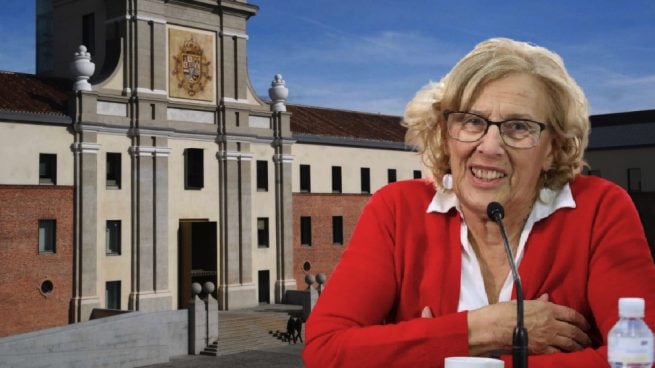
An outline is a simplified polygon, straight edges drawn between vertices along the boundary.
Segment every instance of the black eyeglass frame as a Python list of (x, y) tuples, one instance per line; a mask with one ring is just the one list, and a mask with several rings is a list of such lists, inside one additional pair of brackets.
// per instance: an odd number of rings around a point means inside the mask
[(527, 147), (517, 147), (512, 145), (505, 142), (505, 137), (502, 133), (501, 125), (507, 122), (516, 121), (524, 121), (534, 123), (539, 126), (539, 135), (536, 137), (537, 141), (540, 137), (542, 132), (547, 129), (549, 125), (544, 123), (528, 119), (522, 118), (514, 118), (508, 119), (501, 121), (493, 121), (477, 114), (463, 111), (459, 111), (443, 110), (443, 116), (447, 125), (448, 121), (448, 116), (454, 113), (465, 114), (476, 116), (482, 120), (486, 123), (486, 127), (482, 135), (478, 139), (471, 141), (464, 141), (452, 136), (450, 133), (450, 129), (446, 125), (446, 129), (449, 137), (458, 141), (466, 143), (471, 143), (476, 142), (482, 139), (488, 132), (490, 126), (497, 126), (498, 128), (504, 143), (511, 147), (521, 149), (527, 149), (535, 147), (537, 144), (533, 146)]

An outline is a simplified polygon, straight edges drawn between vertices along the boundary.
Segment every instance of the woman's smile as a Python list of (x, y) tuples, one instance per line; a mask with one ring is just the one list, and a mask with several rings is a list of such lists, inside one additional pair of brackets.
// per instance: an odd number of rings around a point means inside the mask
[(480, 180), (484, 182), (495, 182), (508, 176), (507, 174), (501, 170), (497, 169), (484, 167), (480, 166), (471, 166), (470, 171), (474, 178)]

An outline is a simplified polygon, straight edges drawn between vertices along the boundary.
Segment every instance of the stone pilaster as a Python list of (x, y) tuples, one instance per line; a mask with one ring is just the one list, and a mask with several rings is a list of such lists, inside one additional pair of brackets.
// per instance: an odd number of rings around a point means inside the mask
[(168, 184), (169, 176), (168, 163), (169, 159), (170, 149), (163, 147), (156, 147), (154, 161), (155, 178), (154, 187), (154, 208), (153, 208), (155, 220), (154, 237), (155, 255), (154, 284), (155, 292), (163, 297), (171, 298), (168, 281), (169, 281), (169, 250), (170, 244), (168, 235), (169, 233), (169, 188)]
[(167, 76), (166, 62), (161, 62), (167, 59), (166, 51), (167, 47), (166, 42), (166, 35), (167, 31), (165, 22), (154, 22), (152, 26), (153, 27), (152, 40), (154, 46), (152, 55), (153, 65), (153, 83), (151, 88), (156, 92), (161, 92), (165, 97), (167, 88), (166, 86)]
[(235, 45), (236, 54), (234, 57), (235, 63), (237, 67), (235, 69), (236, 73), (235, 78), (236, 94), (235, 98), (238, 100), (245, 100), (247, 97), (247, 90), (248, 86), (247, 81), (247, 71), (246, 44), (247, 36), (243, 35), (238, 35), (233, 37)]
[[(171, 309), (171, 295), (167, 288), (168, 268), (168, 244), (167, 229), (168, 201), (167, 197), (168, 187), (167, 179), (161, 176), (167, 176), (167, 156), (171, 149), (162, 147), (134, 146), (131, 150), (133, 162), (133, 202), (132, 200), (134, 218), (132, 242), (132, 261), (133, 277), (129, 299), (129, 309), (143, 311), (155, 311)], [(156, 173), (156, 167), (162, 171)], [(162, 179), (162, 183), (155, 180)], [(164, 212), (158, 214), (159, 209)]]
[(293, 273), (293, 232), (292, 215), (293, 211), (292, 204), (292, 171), (291, 164), (294, 158), (291, 154), (291, 142), (285, 140), (289, 135), (290, 113), (280, 111), (273, 114), (276, 139), (274, 143), (275, 149), (275, 154), (273, 158), (275, 170), (276, 222), (276, 263), (275, 302), (282, 303), (287, 290), (296, 290), (297, 287)]
[(230, 143), (223, 143), (225, 149), (220, 150), (217, 156), (219, 163), (219, 205), (220, 209), (219, 240), (219, 282), (218, 295), (219, 309), (235, 309), (257, 305), (256, 292), (256, 287), (252, 280), (251, 197), (250, 199), (251, 185), (250, 170), (252, 154), (239, 151), (238, 144)]
[(75, 157), (75, 191), (74, 270), (74, 290), (71, 302), (71, 319), (74, 323), (88, 320), (94, 308), (100, 307), (97, 292), (97, 238), (98, 234), (97, 221), (98, 216), (97, 203), (98, 194), (97, 181), (98, 176), (97, 167), (97, 153), (100, 147), (96, 142), (96, 135), (85, 133), (84, 138), (90, 142), (79, 142), (72, 144)]

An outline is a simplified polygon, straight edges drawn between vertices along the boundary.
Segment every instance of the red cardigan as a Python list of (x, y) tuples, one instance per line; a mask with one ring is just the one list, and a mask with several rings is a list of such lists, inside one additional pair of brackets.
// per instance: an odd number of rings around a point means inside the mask
[[(446, 356), (468, 356), (467, 312), (457, 312), (461, 271), (460, 215), (454, 209), (446, 214), (425, 212), (436, 191), (431, 185), (419, 180), (394, 183), (379, 190), (365, 207), (348, 246), (305, 326), (307, 339), (303, 360), (308, 367), (441, 367)], [(535, 224), (530, 234), (519, 269), (526, 299), (534, 299), (547, 292), (552, 302), (577, 309), (594, 327), (592, 336), (595, 346), (579, 352), (529, 356), (530, 367), (606, 367), (606, 339), (608, 331), (618, 319), (617, 305), (619, 297), (642, 297), (646, 299), (646, 321), (655, 331), (655, 268), (638, 215), (630, 198), (623, 189), (603, 179), (580, 176), (570, 184), (577, 208), (563, 208)], [(428, 305), (436, 318), (430, 319), (420, 318), (421, 310)], [(507, 367), (511, 367), (511, 356), (503, 356)]]

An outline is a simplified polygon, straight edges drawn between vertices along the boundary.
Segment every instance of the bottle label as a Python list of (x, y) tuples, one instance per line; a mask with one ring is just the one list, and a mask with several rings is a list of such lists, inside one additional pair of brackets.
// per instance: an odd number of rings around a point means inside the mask
[(634, 363), (653, 363), (653, 354), (654, 354), (652, 337), (622, 337), (618, 338), (610, 339), (608, 346), (608, 361), (611, 362)]

